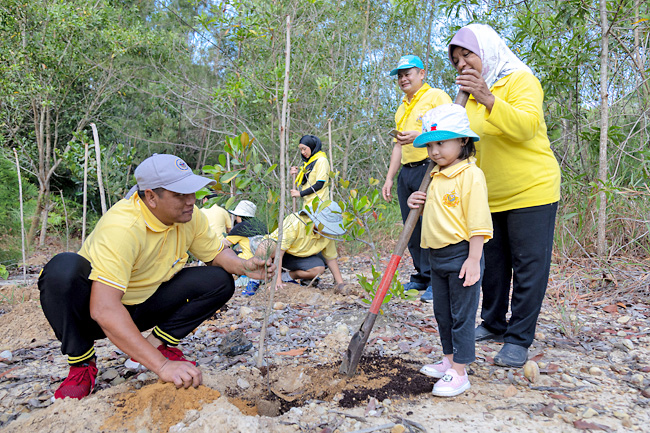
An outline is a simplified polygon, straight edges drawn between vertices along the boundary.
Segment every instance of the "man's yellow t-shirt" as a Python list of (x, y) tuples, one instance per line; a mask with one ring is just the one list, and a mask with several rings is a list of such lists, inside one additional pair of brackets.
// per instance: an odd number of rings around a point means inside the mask
[(438, 249), (464, 241), (469, 241), (472, 236), (484, 236), (486, 242), (493, 237), (493, 229), (490, 211), (488, 204), (486, 183), (484, 174), (477, 166), (474, 157), (440, 171), (437, 165), (432, 171), (432, 180), (427, 193), (422, 222), (421, 248), (427, 248)]
[[(413, 97), (409, 103), (407, 96), (405, 95), (401, 104), (395, 114), (396, 129), (401, 132), (414, 130), (420, 132), (422, 128), (421, 117), (429, 110), (440, 105), (451, 103), (451, 99), (443, 90), (431, 88), (428, 84), (424, 84)], [(427, 148), (416, 148), (410, 143), (402, 146), (401, 165), (418, 162), (428, 158)]]
[[(322, 252), (323, 257), (327, 260), (337, 258), (337, 252), (334, 240), (324, 237), (318, 233), (314, 233), (313, 229), (309, 230), (309, 233), (306, 232), (307, 224), (313, 221), (306, 215), (294, 213), (285, 218), (283, 224), (283, 236), (281, 246), (282, 250), (298, 257), (310, 257)], [(277, 241), (278, 237), (278, 230), (276, 229), (269, 237)]]
[(168, 281), (183, 268), (188, 259), (188, 250), (200, 261), (211, 262), (223, 248), (214, 231), (210, 229), (207, 218), (195, 205), (192, 219), (186, 223), (178, 223), (168, 226), (159, 221), (140, 199), (136, 192), (131, 198), (119, 201), (100, 219), (95, 228), (83, 244), (79, 254), (91, 262), (92, 268), (89, 279), (103, 283), (124, 292), (122, 303), (126, 305), (140, 304), (150, 297), (162, 283)]

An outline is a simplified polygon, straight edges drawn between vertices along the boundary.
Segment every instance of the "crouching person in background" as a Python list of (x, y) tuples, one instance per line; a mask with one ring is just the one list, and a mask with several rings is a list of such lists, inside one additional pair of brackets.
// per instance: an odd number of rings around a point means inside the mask
[[(336, 291), (345, 291), (345, 285), (337, 262), (336, 237), (345, 234), (341, 213), (341, 209), (338, 204), (333, 202), (328, 206), (313, 212), (308, 209), (303, 209), (299, 212), (288, 215), (283, 222), (283, 234), (280, 253), (274, 260), (275, 266), (280, 269), (286, 269), (288, 273), (287, 278), (282, 278), (282, 273), (278, 273), (276, 288), (282, 288), (284, 282), (296, 283), (295, 279), (306, 285), (325, 272), (326, 266), (330, 269), (336, 283)], [(275, 252), (275, 243), (264, 240), (257, 250), (256, 256), (273, 256)], [(271, 241), (277, 241), (278, 237), (277, 229), (269, 236)]]

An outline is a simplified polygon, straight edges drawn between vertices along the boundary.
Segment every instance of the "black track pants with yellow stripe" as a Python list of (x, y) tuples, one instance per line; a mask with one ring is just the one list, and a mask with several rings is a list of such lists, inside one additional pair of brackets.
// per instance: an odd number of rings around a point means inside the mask
[[(203, 322), (209, 318), (231, 298), (234, 292), (234, 284), (232, 276), (221, 268), (210, 266), (184, 268), (169, 281), (162, 284), (152, 296), (142, 303), (125, 307), (139, 330), (143, 331), (153, 328), (154, 335), (168, 345), (174, 346)], [(86, 362), (95, 356), (94, 341), (106, 337), (100, 326), (91, 318), (89, 308), (92, 281), (88, 279), (91, 271), (91, 263), (76, 253), (61, 253), (52, 258), (44, 268), (38, 280), (41, 304), (45, 315), (61, 344), (62, 353), (68, 355), (68, 362), (73, 365)]]

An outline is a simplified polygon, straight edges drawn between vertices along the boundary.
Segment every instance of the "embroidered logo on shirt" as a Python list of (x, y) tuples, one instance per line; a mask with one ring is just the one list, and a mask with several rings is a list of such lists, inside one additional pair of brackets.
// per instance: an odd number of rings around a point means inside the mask
[(452, 190), (452, 191), (444, 195), (442, 199), (444, 205), (448, 207), (455, 207), (459, 205), (460, 203), (460, 198), (457, 194), (455, 190)]

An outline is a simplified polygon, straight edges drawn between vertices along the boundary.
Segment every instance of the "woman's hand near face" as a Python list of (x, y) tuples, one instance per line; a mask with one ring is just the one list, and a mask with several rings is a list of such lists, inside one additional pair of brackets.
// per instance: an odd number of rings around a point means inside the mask
[(469, 68), (463, 70), (456, 80), (456, 84), (460, 85), (460, 89), (469, 93), (475, 98), (477, 102), (484, 105), (490, 111), (493, 107), (495, 98), (489, 89), (485, 81), (480, 72), (474, 69)]
[(293, 175), (297, 175), (299, 171), (299, 168), (295, 166), (291, 166), (290, 170), (290, 174)]

